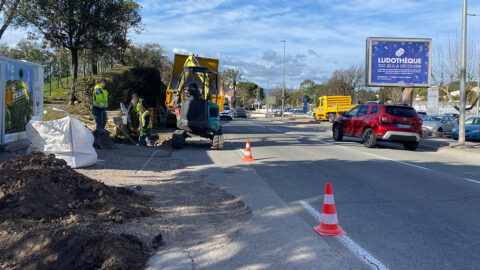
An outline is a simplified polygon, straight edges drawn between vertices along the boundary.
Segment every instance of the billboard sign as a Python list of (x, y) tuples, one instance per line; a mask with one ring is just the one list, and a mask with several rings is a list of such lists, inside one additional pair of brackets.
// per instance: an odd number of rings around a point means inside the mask
[(267, 105), (275, 105), (276, 103), (276, 96), (267, 96), (267, 97), (266, 101)]
[(28, 122), (32, 119), (37, 120), (41, 120), (43, 112), (43, 67), (37, 64), (19, 60), (12, 59), (0, 56), (0, 119), (2, 120), (0, 126), (0, 150), (4, 149), (7, 144), (20, 141), (26, 138), (25, 130)]
[(366, 85), (380, 87), (384, 86), (401, 87), (430, 87), (431, 73), (431, 54), (432, 44), (431, 39), (384, 38), (367, 38), (366, 67)]

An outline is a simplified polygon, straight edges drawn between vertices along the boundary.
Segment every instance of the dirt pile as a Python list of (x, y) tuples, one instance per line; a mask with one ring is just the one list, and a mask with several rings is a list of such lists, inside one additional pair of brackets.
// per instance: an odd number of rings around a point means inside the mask
[(108, 233), (107, 230), (116, 224), (135, 220), (154, 214), (149, 205), (149, 199), (125, 188), (111, 187), (78, 173), (69, 167), (65, 161), (57, 159), (52, 155), (46, 156), (40, 153), (32, 153), (21, 157), (12, 159), (0, 164), (0, 268), (15, 269), (64, 269), (68, 268), (77, 269), (137, 269), (142, 267), (147, 255), (147, 248), (133, 236)]
[(154, 142), (154, 146), (157, 147), (163, 148), (167, 150), (171, 150), (171, 140), (173, 132), (177, 129), (171, 128), (166, 128), (164, 129), (157, 130), (152, 134), (152, 138)]

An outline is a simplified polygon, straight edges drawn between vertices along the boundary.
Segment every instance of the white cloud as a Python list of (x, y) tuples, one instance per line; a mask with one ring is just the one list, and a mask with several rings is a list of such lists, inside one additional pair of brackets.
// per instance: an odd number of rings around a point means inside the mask
[(188, 50), (180, 48), (173, 48), (172, 51), (175, 54), (189, 54), (192, 53), (188, 51)]

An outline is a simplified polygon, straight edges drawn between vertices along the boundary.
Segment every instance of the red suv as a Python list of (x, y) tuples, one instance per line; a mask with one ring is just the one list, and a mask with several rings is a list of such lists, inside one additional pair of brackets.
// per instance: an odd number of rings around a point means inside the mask
[(341, 141), (344, 136), (358, 137), (362, 138), (364, 146), (370, 148), (375, 147), (377, 141), (389, 141), (402, 143), (406, 150), (413, 151), (417, 149), (420, 140), (422, 136), (422, 121), (415, 110), (411, 107), (404, 105), (389, 105), (376, 103), (374, 104), (362, 104), (357, 106), (341, 116), (336, 118), (332, 128), (334, 140)]

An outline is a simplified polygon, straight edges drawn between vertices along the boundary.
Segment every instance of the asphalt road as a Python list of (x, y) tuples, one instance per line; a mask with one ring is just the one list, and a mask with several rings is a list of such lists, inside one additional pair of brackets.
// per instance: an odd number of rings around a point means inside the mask
[[(259, 177), (263, 178), (274, 192), (290, 206), (295, 207), (306, 203), (318, 212), (322, 210), (323, 194), (326, 182), (332, 184), (340, 224), (352, 240), (389, 269), (478, 269), (480, 264), (480, 168), (480, 160), (421, 150), (413, 152), (405, 151), (401, 145), (382, 143), (375, 149), (365, 149), (358, 139), (346, 139), (341, 142), (334, 142), (331, 138), (330, 126), (326, 124), (305, 123), (299, 124), (250, 119), (245, 121), (236, 119), (230, 122), (224, 122), (223, 129), (227, 139), (226, 150), (243, 149), (247, 138), (251, 141), (253, 156), (257, 160), (250, 165)], [(343, 243), (334, 237), (324, 239), (338, 253), (351, 252)], [(304, 206), (299, 214), (310, 227), (318, 225), (318, 221)]]

